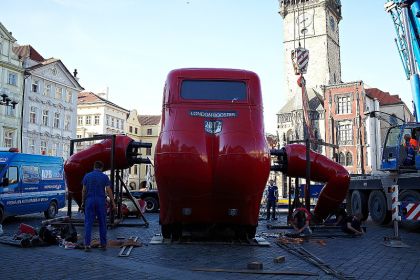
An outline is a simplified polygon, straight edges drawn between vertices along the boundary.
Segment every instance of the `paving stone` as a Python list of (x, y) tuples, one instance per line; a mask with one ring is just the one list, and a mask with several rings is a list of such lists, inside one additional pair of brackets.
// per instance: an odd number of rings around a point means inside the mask
[[(271, 243), (270, 247), (245, 246), (239, 245), (211, 245), (175, 243), (162, 245), (153, 245), (147, 244), (155, 234), (160, 233), (157, 214), (146, 214), (150, 227), (119, 227), (108, 230), (108, 239), (115, 239), (121, 237), (138, 236), (145, 246), (133, 249), (129, 257), (125, 258), (116, 257), (120, 249), (110, 248), (106, 251), (93, 250), (89, 253), (79, 250), (68, 250), (55, 246), (22, 249), (0, 244), (2, 263), (0, 274), (2, 279), (32, 279), (97, 279), (105, 277), (112, 279), (201, 279), (275, 279), (274, 275), (249, 275), (245, 274), (198, 272), (190, 271), (195, 267), (245, 269), (247, 264), (252, 261), (262, 261), (265, 270), (279, 270), (304, 271), (318, 273), (319, 277), (299, 277), (299, 279), (334, 279), (334, 276), (327, 275), (318, 268), (291, 254), (274, 244), (275, 238), (265, 238)], [(420, 274), (420, 261), (418, 255), (420, 248), (420, 233), (401, 231), (405, 243), (410, 244), (411, 248), (389, 248), (382, 245), (383, 237), (392, 235), (392, 227), (378, 227), (368, 221), (368, 230), (366, 235), (360, 238), (324, 238), (326, 245), (322, 246), (315, 242), (305, 242), (302, 246), (335, 269), (349, 276), (354, 276), (358, 279), (378, 279), (383, 280), (392, 276), (396, 279), (417, 279)], [(41, 214), (37, 214), (8, 219), (3, 226), (6, 234), (13, 235), (22, 221), (38, 228), (43, 218)], [(262, 220), (257, 233), (277, 233), (284, 230), (266, 229), (267, 222)], [(272, 259), (280, 255), (287, 257), (283, 264), (274, 264)], [(280, 215), (277, 224), (285, 223), (285, 215)], [(295, 276), (282, 276), (281, 279), (296, 279)], [(77, 227), (78, 232), (83, 236), (83, 227)], [(20, 264), (22, 260), (30, 260), (27, 265)], [(94, 228), (94, 236), (98, 236), (98, 228)], [(60, 215), (66, 215), (61, 210)]]

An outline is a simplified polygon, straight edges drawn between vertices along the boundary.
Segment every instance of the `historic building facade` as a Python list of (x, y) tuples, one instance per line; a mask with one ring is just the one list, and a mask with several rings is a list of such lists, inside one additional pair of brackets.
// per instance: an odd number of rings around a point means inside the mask
[(142, 157), (151, 159), (152, 164), (143, 164), (139, 165), (137, 164), (132, 166), (129, 171), (129, 185), (131, 189), (139, 189), (143, 181), (148, 183), (150, 188), (156, 187), (154, 184), (154, 170), (153, 165), (154, 151), (160, 131), (160, 123), (161, 115), (139, 115), (136, 110), (131, 110), (127, 119), (126, 134), (135, 140), (153, 144), (151, 148), (141, 149)]
[(341, 19), (341, 2), (336, 0), (286, 0), (280, 1), (280, 14), (283, 18), (284, 24), (285, 80), (285, 86), (284, 95), (289, 98), (287, 102), (278, 113), (278, 133), (282, 144), (295, 140), (303, 140), (305, 136), (303, 126), (304, 122), (302, 104), (302, 89), (298, 87), (291, 57), (291, 51), (300, 46), (309, 50), (309, 62), (307, 72), (304, 76), (306, 81), (309, 102), (308, 111), (314, 138), (338, 146), (338, 150), (325, 146), (319, 145), (314, 149), (333, 159), (337, 160), (351, 173), (358, 173), (369, 172), (379, 167), (378, 162), (380, 155), (380, 146), (375, 143), (381, 143), (380, 136), (380, 126), (378, 120), (374, 118), (369, 118), (364, 114), (372, 110), (379, 110), (379, 104), (377, 100), (368, 96), (365, 91), (363, 81), (358, 81), (347, 83), (341, 82), (341, 68), (339, 34), (339, 23)]
[(285, 86), (283, 94), (288, 98), (293, 97), (299, 90), (296, 82), (297, 76), (295, 75), (291, 55), (292, 50), (300, 46), (309, 50), (309, 65), (305, 76), (308, 88), (318, 88), (322, 85), (327, 85), (341, 82), (341, 66), (339, 36), (339, 23), (341, 19), (341, 6), (340, 1), (334, 0), (280, 0), (280, 10), (279, 12), (283, 19), (283, 33)]
[(22, 60), (13, 51), (13, 45), (15, 44), (16, 40), (8, 30), (0, 23), (0, 120), (0, 147), (13, 147), (22, 148), (21, 122), (22, 116), (23, 104), (22, 100), (23, 96), (23, 76), (24, 70), (22, 66)]
[(380, 126), (377, 118), (370, 118), (365, 114), (371, 111), (379, 110), (379, 102), (367, 95), (362, 81), (357, 81), (326, 86), (325, 85), (324, 90), (325, 102), (324, 100), (326, 135), (326, 141), (339, 147), (336, 151), (329, 147), (326, 148), (326, 155), (331, 158), (335, 158), (342, 165), (351, 173), (356, 174), (369, 173), (379, 167), (380, 145), (376, 144), (381, 142), (380, 137)]
[[(309, 62), (307, 72), (305, 76), (309, 106), (308, 110), (314, 137), (324, 142), (325, 128), (322, 86), (341, 82), (341, 70), (339, 36), (339, 23), (341, 19), (341, 5), (339, 1), (321, 0), (280, 0), (280, 14), (283, 19), (284, 55), (285, 79), (283, 95), (288, 99), (287, 103), (281, 108), (277, 115), (278, 123), (277, 132), (282, 141), (291, 140), (303, 140), (305, 136), (302, 105), (302, 90), (297, 83), (298, 77), (295, 73), (291, 56), (292, 51), (300, 46), (309, 50)], [(317, 146), (318, 152), (324, 152), (323, 146)]]
[[(98, 94), (91, 92), (81, 92), (78, 94), (77, 109), (77, 138), (86, 138), (101, 134), (121, 134), (125, 133), (126, 121), (130, 111), (121, 107)], [(87, 142), (77, 144), (75, 151), (79, 151), (91, 144)]]
[(22, 129), (23, 143), (22, 151), (25, 153), (36, 154), (44, 154), (63, 157), (64, 159), (68, 158), (70, 150), (70, 140), (76, 137), (77, 95), (83, 88), (79, 83), (75, 73), (71, 74), (67, 68), (60, 59), (51, 58), (46, 60), (30, 45), (14, 47), (14, 51), (23, 59), (23, 65), (25, 69), (24, 88)]

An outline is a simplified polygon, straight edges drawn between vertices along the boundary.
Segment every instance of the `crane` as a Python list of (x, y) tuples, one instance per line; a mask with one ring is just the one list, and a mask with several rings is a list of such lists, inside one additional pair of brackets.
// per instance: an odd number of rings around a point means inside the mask
[(407, 79), (410, 80), (413, 98), (414, 110), (416, 118), (416, 122), (420, 122), (420, 83), (418, 63), (420, 56), (419, 31), (420, 29), (420, 0), (392, 0), (385, 3), (385, 11), (390, 14), (393, 21), (397, 37), (395, 40)]
[[(397, 186), (397, 196), (402, 205), (403, 223), (408, 227), (415, 228), (420, 226), (420, 157), (418, 141), (420, 140), (420, 124), (419, 120), (420, 108), (420, 83), (418, 62), (420, 61), (420, 40), (419, 36), (420, 24), (420, 0), (392, 0), (385, 3), (385, 11), (390, 14), (395, 28), (396, 36), (395, 40), (405, 73), (411, 85), (416, 122), (405, 122), (390, 127), (384, 140), (380, 169), (374, 174), (365, 174), (353, 176), (350, 181), (349, 193), (347, 198), (350, 203), (350, 208), (353, 213), (361, 213), (366, 219), (370, 215), (373, 221), (379, 224), (387, 224), (391, 219), (393, 207), (392, 203), (395, 192), (391, 192)], [(394, 215), (394, 227), (397, 219)], [(415, 216), (410, 215), (413, 211)], [(408, 140), (412, 141), (407, 144)]]

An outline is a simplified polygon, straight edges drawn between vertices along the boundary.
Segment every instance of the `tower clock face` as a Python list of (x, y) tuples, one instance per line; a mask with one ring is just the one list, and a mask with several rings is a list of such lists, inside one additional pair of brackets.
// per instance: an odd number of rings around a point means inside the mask
[(301, 35), (313, 35), (314, 32), (313, 27), (313, 12), (310, 11), (300, 12), (299, 16), (296, 17), (295, 22), (296, 33), (298, 33)]

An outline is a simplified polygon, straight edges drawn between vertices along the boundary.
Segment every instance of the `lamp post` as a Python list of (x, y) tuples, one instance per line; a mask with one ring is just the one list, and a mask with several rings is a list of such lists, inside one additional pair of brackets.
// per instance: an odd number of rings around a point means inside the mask
[(4, 94), (0, 95), (2, 97), (0, 101), (0, 105), (8, 106), (13, 108), (14, 110), (15, 108), (18, 103), (17, 101), (11, 99), (7, 94), (3, 93)]
[[(0, 95), (1, 99), (0, 100), (0, 105), (1, 105), (8, 107), (12, 107), (10, 108), (15, 109), (18, 102), (14, 100), (13, 100), (5, 93), (4, 93)], [(7, 116), (7, 109), (5, 113)]]

